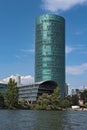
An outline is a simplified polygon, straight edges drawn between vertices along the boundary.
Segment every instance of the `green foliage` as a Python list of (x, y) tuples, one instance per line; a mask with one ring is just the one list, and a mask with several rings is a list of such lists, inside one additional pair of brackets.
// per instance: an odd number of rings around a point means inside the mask
[(3, 96), (0, 92), (0, 108), (3, 108), (4, 106), (4, 94)]
[(85, 102), (84, 107), (87, 108), (87, 103), (86, 104)]
[(87, 90), (84, 90), (81, 94), (81, 98), (84, 102), (85, 104), (87, 101)]
[(60, 89), (58, 87), (54, 90), (53, 94), (49, 95), (48, 94), (44, 94), (38, 98), (36, 106), (36, 109), (43, 110), (52, 110), (50, 109), (55, 110), (59, 110), (59, 106), (61, 97), (60, 94), (61, 96), (60, 92)]
[(56, 110), (60, 109), (60, 105), (61, 95), (59, 87), (57, 87), (54, 91), (52, 95), (51, 96), (51, 100), (50, 98), (51, 101), (52, 109)]
[(69, 101), (70, 107), (72, 104), (72, 96), (68, 95), (68, 96), (64, 98)]
[(78, 105), (78, 103), (79, 99), (77, 95), (73, 95), (72, 98), (72, 105)]
[(19, 103), (20, 108), (25, 109), (30, 109), (30, 106), (27, 101), (23, 98)]
[(10, 78), (8, 83), (8, 87), (7, 91), (5, 95), (6, 104), (9, 109), (15, 109), (17, 107), (18, 103), (18, 93), (17, 84), (14, 79)]
[(21, 106), (25, 106), (26, 105), (26, 101), (27, 100), (23, 99), (20, 101)]
[(79, 99), (77, 95), (74, 95), (70, 96), (70, 95), (65, 98), (65, 99), (69, 101), (69, 105), (71, 106), (74, 105), (78, 105), (79, 101)]
[(62, 108), (66, 108), (70, 107), (71, 104), (70, 104), (69, 100), (65, 99), (66, 100), (61, 101), (61, 103), (60, 103)]
[(46, 94), (44, 94), (38, 98), (37, 102), (36, 109), (45, 110), (46, 110), (46, 109), (50, 102), (50, 95)]
[(38, 110), (38, 106), (36, 109), (36, 104), (29, 104), (29, 109), (34, 110)]

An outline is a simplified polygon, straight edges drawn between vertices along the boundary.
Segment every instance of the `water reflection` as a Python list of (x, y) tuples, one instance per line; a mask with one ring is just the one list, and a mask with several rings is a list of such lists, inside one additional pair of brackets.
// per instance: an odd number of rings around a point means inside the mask
[(86, 112), (74, 111), (39, 111), (23, 110), (12, 111), (4, 110), (0, 110), (0, 130), (85, 130), (87, 129), (87, 125), (86, 123), (87, 117)]

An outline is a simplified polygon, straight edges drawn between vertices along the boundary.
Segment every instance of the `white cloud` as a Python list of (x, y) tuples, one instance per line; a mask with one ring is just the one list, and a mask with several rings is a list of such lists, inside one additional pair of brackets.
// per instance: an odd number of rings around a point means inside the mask
[(33, 54), (34, 50), (35, 49), (21, 49), (22, 52), (28, 53), (32, 52)]
[(73, 51), (73, 48), (68, 46), (66, 46), (65, 50), (66, 54), (67, 54)]
[(86, 70), (87, 72), (87, 63), (82, 63), (84, 64), (73, 66), (68, 66), (66, 69), (66, 73), (72, 75), (79, 75), (85, 72)]
[(78, 44), (74, 43), (73, 46), (74, 44), (76, 45), (72, 47), (70, 46), (66, 46), (65, 49), (66, 54), (68, 54), (74, 51), (75, 52), (81, 54), (86, 54), (87, 56), (87, 45), (84, 43), (85, 44), (81, 43), (83, 44)]
[(79, 35), (78, 36), (83, 34), (85, 32), (79, 31), (75, 32), (75, 35)]
[[(21, 84), (29, 84), (34, 82), (34, 77), (33, 77), (30, 75), (23, 76), (21, 75), (20, 74), (21, 78)], [(9, 79), (12, 78), (16, 80), (16, 76), (12, 75), (8, 77), (3, 79), (1, 82), (8, 83)]]
[(16, 56), (17, 59), (22, 59), (21, 56), (17, 55)]
[(7, 77), (2, 80), (2, 82), (8, 83), (9, 79), (11, 78), (15, 79), (15, 77), (16, 76), (12, 75), (8, 77)]
[(71, 8), (77, 5), (82, 5), (86, 3), (87, 3), (87, 0), (42, 0), (43, 4), (42, 7), (46, 10), (48, 10), (52, 12), (56, 12), (59, 11), (57, 12), (62, 11), (69, 10)]

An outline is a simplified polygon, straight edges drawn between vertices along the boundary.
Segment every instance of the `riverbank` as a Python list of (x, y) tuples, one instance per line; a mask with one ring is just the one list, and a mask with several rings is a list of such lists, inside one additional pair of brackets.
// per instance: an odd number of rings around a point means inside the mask
[(68, 109), (64, 109), (62, 110), (66, 110), (77, 111), (87, 111), (87, 108), (74, 108), (76, 109), (70, 108), (66, 108)]
[[(54, 111), (87, 111), (87, 108), (74, 108), (76, 109), (70, 108), (61, 108), (63, 109), (55, 110)], [(15, 109), (10, 109), (13, 110), (36, 110), (38, 109), (34, 109), (24, 108), (18, 108), (20, 109), (17, 108)], [(0, 110), (8, 110), (8, 108), (4, 107), (5, 108), (0, 108)], [(48, 111), (52, 111), (54, 110), (45, 110)], [(42, 110), (41, 109), (41, 111), (42, 111)]]

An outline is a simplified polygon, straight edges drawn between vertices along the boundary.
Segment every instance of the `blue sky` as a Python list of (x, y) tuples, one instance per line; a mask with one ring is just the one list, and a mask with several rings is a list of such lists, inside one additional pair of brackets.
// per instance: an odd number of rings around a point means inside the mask
[(72, 0), (74, 1), (66, 0), (35, 0), (37, 1), (29, 0), (0, 0), (0, 46), (1, 44), (0, 51), (0, 78), (1, 80), (5, 79), (5, 80), (11, 75), (19, 74), (24, 76), (25, 78), (29, 76), (31, 77), (30, 80), (34, 77), (34, 53), (35, 23), (35, 18), (40, 15), (43, 14), (48, 13), (52, 13), (60, 15), (64, 17), (66, 21), (66, 73), (66, 82), (70, 84), (74, 88), (82, 88), (83, 85), (87, 86), (87, 13), (86, 15), (87, 9), (87, 0)]

